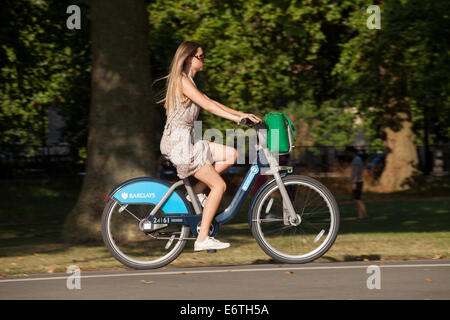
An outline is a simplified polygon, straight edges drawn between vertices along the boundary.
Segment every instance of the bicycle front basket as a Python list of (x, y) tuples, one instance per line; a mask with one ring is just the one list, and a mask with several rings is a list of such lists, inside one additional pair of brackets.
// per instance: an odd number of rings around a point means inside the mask
[(265, 115), (265, 120), (269, 128), (267, 135), (267, 143), (268, 147), (271, 152), (280, 153), (289, 153), (292, 149), (294, 145), (295, 137), (294, 133), (295, 127), (286, 114), (279, 112), (271, 112)]

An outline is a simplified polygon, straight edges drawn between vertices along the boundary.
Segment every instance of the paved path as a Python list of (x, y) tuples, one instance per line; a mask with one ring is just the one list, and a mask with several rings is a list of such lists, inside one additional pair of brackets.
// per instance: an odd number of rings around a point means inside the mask
[[(0, 299), (119, 299), (208, 300), (250, 300), (268, 299), (283, 300), (314, 299), (428, 299), (450, 299), (450, 260), (414, 260), (416, 261), (396, 262), (377, 261), (365, 262), (313, 263), (302, 265), (289, 265), (275, 264), (215, 267), (181, 268), (169, 268), (165, 270), (156, 270), (140, 271), (134, 270), (81, 272), (79, 281), (80, 289), (69, 290), (67, 286), (69, 274), (35, 275), (24, 277), (7, 277), (0, 279)], [(72, 277), (68, 283), (75, 287), (77, 283)], [(367, 268), (371, 266), (378, 266), (379, 270)]]

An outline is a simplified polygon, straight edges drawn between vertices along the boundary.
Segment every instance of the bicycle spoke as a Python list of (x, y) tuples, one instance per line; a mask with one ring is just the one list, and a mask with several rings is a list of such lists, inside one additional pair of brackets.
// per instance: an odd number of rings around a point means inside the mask
[[(265, 193), (258, 210), (258, 219), (255, 220), (256, 231), (262, 244), (262, 248), (269, 254), (274, 253), (276, 258), (284, 257), (289, 261), (305, 261), (318, 254), (319, 250), (330, 243), (329, 233), (335, 228), (336, 221), (331, 217), (335, 214), (332, 210), (328, 199), (333, 196), (326, 196), (317, 188), (300, 180), (287, 181), (285, 184), (289, 197), (300, 220), (292, 224), (289, 219), (289, 223), (286, 227), (283, 212), (286, 207), (280, 192), (277, 186), (272, 187), (269, 191)], [(259, 216), (263, 214), (263, 211), (266, 216)]]
[[(160, 229), (153, 233), (146, 234), (140, 228), (139, 222), (148, 217), (149, 213), (153, 210), (154, 205), (150, 204), (131, 204), (121, 207), (118, 203), (114, 203), (108, 213), (108, 217), (106, 225), (108, 232), (107, 242), (114, 250), (110, 250), (117, 259), (123, 263), (135, 267), (150, 268), (154, 265), (163, 264), (163, 260), (173, 252), (177, 252), (184, 247), (185, 240), (180, 240), (180, 238), (187, 238), (189, 231), (188, 227), (180, 225), (168, 225), (164, 229)], [(154, 216), (159, 216), (164, 215), (163, 210), (158, 210)], [(165, 236), (157, 236), (162, 233)], [(171, 239), (170, 243), (166, 240)]]
[(274, 233), (275, 232), (288, 229), (293, 228), (293, 226), (285, 226), (281, 227), (277, 229), (270, 231), (266, 232), (265, 235), (269, 235)]
[(137, 221), (141, 221), (141, 219), (137, 218), (134, 214), (127, 209), (126, 208), (123, 210), (127, 212), (134, 217)]

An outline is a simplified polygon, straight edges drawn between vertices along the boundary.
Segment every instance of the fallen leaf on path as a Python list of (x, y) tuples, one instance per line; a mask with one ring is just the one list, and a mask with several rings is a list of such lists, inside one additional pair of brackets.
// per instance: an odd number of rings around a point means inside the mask
[(288, 271), (284, 272), (284, 274), (293, 274), (293, 272), (291, 271)]
[(442, 255), (438, 254), (436, 254), (433, 259), (441, 259), (444, 257)]
[(426, 281), (431, 282), (432, 282), (434, 281), (430, 278), (426, 278)]
[(152, 281), (141, 280), (141, 283), (147, 284), (151, 284), (154, 282)]
[(23, 260), (25, 258), (21, 257), (16, 258), (19, 260)]

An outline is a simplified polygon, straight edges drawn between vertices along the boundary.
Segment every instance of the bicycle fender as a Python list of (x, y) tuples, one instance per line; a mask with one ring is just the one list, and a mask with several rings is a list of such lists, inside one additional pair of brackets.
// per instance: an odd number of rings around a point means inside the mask
[[(113, 189), (105, 199), (105, 201), (109, 198), (116, 200), (122, 204), (152, 204), (156, 205), (162, 199), (172, 185), (168, 181), (157, 178), (149, 177), (141, 177), (139, 178), (133, 178), (122, 183)], [(165, 214), (187, 214), (191, 213), (191, 208), (186, 202), (187, 200), (183, 197), (181, 195), (180, 191), (175, 190), (168, 199), (167, 199), (161, 208)]]
[[(266, 187), (266, 186), (275, 181), (275, 180), (274, 176), (273, 178), (264, 183), (259, 189), (253, 197), (249, 210), (248, 215), (248, 223), (250, 229), (252, 225), (252, 222), (251, 217), (253, 208), (258, 197)], [(287, 175), (288, 175), (287, 173), (283, 173), (279, 175), (282, 178)]]

